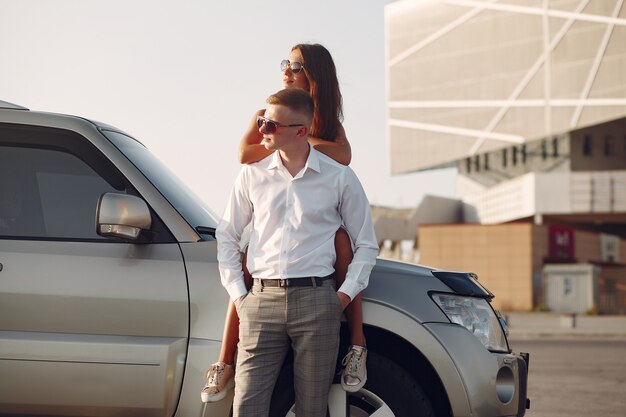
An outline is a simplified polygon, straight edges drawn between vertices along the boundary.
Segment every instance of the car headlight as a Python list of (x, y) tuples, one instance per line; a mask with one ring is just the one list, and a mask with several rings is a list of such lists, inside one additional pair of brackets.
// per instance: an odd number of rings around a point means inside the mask
[(509, 350), (505, 334), (502, 328), (498, 317), (486, 299), (450, 294), (436, 293), (431, 295), (433, 299), (452, 323), (458, 324), (464, 327), (480, 340), (487, 349), (491, 351), (497, 351), (508, 352)]

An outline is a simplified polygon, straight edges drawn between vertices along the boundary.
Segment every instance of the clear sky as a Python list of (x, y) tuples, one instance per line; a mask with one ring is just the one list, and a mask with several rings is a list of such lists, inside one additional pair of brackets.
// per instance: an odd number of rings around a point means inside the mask
[(221, 213), (239, 167), (236, 157), (239, 141), (254, 111), (263, 107), (265, 98), (281, 88), (280, 60), (287, 57), (293, 44), (305, 42), (323, 43), (335, 59), (344, 100), (345, 128), (353, 149), (353, 168), (361, 180), (372, 204), (409, 208), (417, 204), (425, 193), (447, 196), (454, 196), (455, 171), (450, 169), (390, 177), (386, 125), (384, 12), (385, 0), (319, 0), (308, 2), (268, 0), (170, 0), (0, 0), (0, 99), (36, 110), (73, 114), (111, 124), (134, 136), (147, 146), (217, 212)]

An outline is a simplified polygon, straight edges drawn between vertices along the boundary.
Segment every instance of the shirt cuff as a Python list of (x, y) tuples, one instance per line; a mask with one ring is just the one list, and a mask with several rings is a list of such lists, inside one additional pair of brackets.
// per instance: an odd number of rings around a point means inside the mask
[(242, 296), (247, 295), (248, 291), (243, 281), (239, 281), (241, 282), (237, 282), (229, 284), (226, 288), (227, 291), (230, 297), (233, 302)]
[(346, 280), (344, 282), (338, 290), (338, 291), (343, 293), (349, 296), (352, 302), (354, 299), (358, 294), (360, 292), (357, 284), (353, 282)]

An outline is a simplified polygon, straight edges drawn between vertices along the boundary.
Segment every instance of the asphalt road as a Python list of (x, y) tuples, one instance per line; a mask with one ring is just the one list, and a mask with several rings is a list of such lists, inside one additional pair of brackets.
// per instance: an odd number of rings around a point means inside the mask
[(551, 339), (519, 340), (510, 341), (511, 348), (517, 352), (530, 352), (530, 363), (528, 395), (531, 400), (531, 408), (526, 413), (527, 417), (626, 417), (626, 340), (574, 338), (561, 340)]

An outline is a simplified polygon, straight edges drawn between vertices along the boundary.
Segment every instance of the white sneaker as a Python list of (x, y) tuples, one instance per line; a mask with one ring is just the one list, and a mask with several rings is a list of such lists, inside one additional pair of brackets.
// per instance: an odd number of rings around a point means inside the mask
[(232, 365), (225, 364), (224, 362), (217, 362), (212, 364), (207, 373), (205, 385), (201, 393), (201, 398), (203, 403), (219, 401), (225, 397), (228, 391), (234, 387), (234, 370)]
[(343, 359), (342, 364), (344, 367), (341, 378), (341, 384), (344, 390), (348, 392), (357, 392), (365, 385), (367, 378), (366, 362), (367, 354), (367, 349), (364, 347), (356, 345), (352, 345), (346, 355)]

